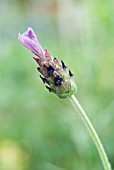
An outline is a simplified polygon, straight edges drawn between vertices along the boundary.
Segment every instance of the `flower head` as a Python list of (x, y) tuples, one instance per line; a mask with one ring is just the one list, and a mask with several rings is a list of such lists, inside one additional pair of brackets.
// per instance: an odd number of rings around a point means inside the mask
[(33, 52), (36, 56), (32, 58), (37, 62), (39, 66), (37, 69), (41, 74), (40, 77), (42, 79), (43, 83), (47, 83), (46, 87), (49, 91), (54, 93), (61, 98), (65, 98), (75, 93), (77, 89), (76, 86), (76, 85), (73, 79), (73, 75), (70, 70), (68, 71), (66, 66), (62, 60), (60, 64), (59, 60), (57, 58), (53, 58), (49, 52), (45, 47), (44, 50), (43, 50), (32, 28), (28, 28), (28, 30), (24, 33), (21, 35), (20, 33), (18, 36), (18, 40), (26, 47)]

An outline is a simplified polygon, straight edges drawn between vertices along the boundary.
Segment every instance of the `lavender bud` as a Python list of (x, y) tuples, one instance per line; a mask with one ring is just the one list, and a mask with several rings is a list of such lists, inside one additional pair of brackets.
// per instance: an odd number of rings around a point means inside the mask
[(77, 88), (75, 83), (73, 79), (73, 75), (70, 70), (68, 71), (66, 66), (62, 60), (60, 64), (59, 60), (57, 58), (53, 58), (49, 52), (46, 48), (43, 50), (32, 28), (28, 28), (28, 29), (25, 33), (21, 34), (23, 35), (19, 34), (18, 39), (23, 45), (33, 52), (36, 56), (32, 58), (37, 62), (37, 64), (40, 66), (36, 69), (41, 73), (40, 78), (42, 79), (43, 83), (47, 83), (46, 87), (49, 91), (55, 93), (58, 97), (63, 98), (65, 98), (72, 95), (73, 94), (77, 91)]

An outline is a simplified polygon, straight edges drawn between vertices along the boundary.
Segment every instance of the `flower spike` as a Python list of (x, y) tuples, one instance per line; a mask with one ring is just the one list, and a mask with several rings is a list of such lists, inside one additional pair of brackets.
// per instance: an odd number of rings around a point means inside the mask
[(44, 51), (42, 48), (32, 28), (28, 28), (28, 30), (21, 35), (21, 34), (18, 35), (18, 39), (21, 43), (23, 45), (30, 50), (36, 55), (36, 56), (32, 58), (36, 61), (39, 66), (37, 69), (41, 74), (40, 77), (41, 78), (43, 82), (47, 84), (46, 87), (49, 91), (55, 93), (58, 97), (63, 98), (69, 97), (77, 91), (77, 88), (75, 83), (72, 77), (73, 75), (70, 70), (68, 71), (66, 66), (62, 60), (61, 63), (60, 63), (58, 59), (51, 56), (51, 55), (47, 49), (48, 48), (44, 48)]

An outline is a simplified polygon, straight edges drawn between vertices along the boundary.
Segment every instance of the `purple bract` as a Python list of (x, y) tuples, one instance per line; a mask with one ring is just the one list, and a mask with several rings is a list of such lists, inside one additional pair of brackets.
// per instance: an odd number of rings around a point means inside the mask
[(19, 32), (18, 39), (25, 47), (26, 47), (30, 50), (37, 56), (41, 58), (43, 55), (43, 51), (41, 46), (37, 39), (37, 38), (32, 28), (29, 27), (27, 31), (22, 34), (22, 36)]

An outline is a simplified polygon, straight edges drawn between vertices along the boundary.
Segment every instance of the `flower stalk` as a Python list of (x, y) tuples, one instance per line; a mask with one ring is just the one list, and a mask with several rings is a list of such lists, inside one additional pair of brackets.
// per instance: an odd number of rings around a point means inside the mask
[(37, 69), (40, 74), (40, 77), (44, 84), (46, 84), (46, 86), (45, 87), (51, 92), (55, 93), (58, 97), (63, 98), (67, 98), (68, 96), (70, 100), (77, 112), (78, 109), (79, 114), (89, 131), (94, 143), (95, 143), (96, 146), (100, 156), (105, 170), (111, 170), (111, 167), (107, 157), (106, 153), (100, 140), (93, 126), (82, 107), (79, 103), (74, 94), (77, 90), (76, 83), (74, 82), (73, 75), (71, 71), (67, 69), (67, 67), (62, 60), (60, 63), (59, 60), (56, 58), (51, 56), (51, 55), (47, 49), (45, 47), (43, 51), (43, 49), (38, 40), (32, 28), (28, 28), (28, 30), (22, 34), (20, 34), (18, 35), (18, 39), (21, 43), (23, 45), (35, 54), (35, 57), (32, 58), (37, 62), (38, 66)]
[(94, 144), (95, 144), (97, 149), (102, 161), (103, 166), (105, 170), (111, 170), (111, 167), (107, 157), (106, 153), (100, 140), (98, 135), (89, 119), (81, 105), (80, 105), (78, 101), (74, 95), (73, 95), (70, 97), (69, 98), (74, 107), (77, 112), (78, 109), (78, 112), (81, 118), (89, 131), (90, 134), (93, 140)]

